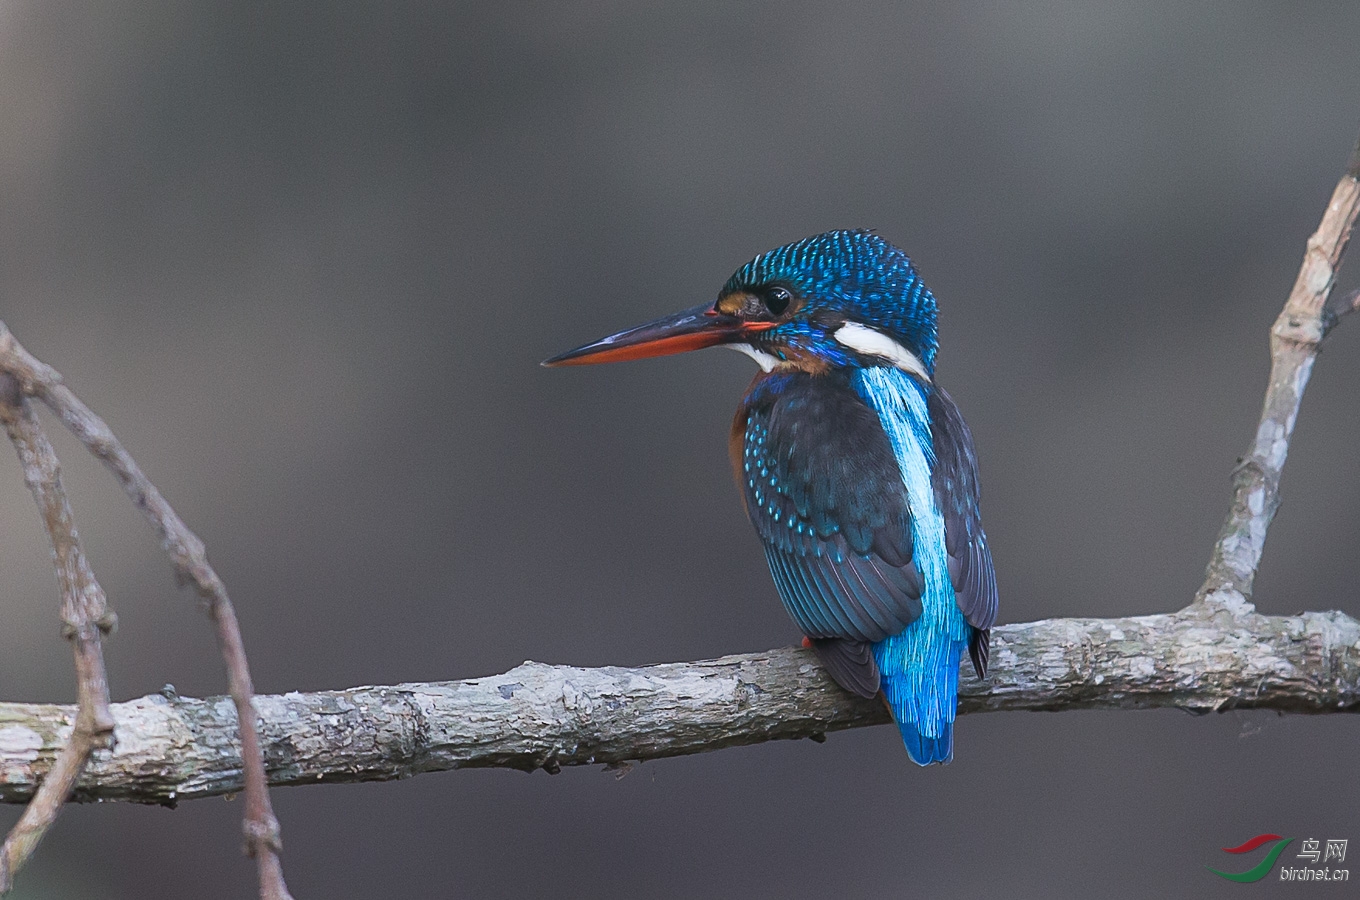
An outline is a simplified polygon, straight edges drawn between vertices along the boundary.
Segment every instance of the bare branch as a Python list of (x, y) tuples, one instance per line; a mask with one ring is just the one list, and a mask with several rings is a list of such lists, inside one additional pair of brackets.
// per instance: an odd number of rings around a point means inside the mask
[(59, 737), (61, 745), (28, 806), (0, 848), (0, 895), (13, 888), (13, 880), (53, 823), (95, 750), (111, 746), (115, 727), (101, 645), (101, 632), (110, 631), (116, 622), (81, 547), (70, 506), (62, 486), (59, 461), (31, 407), (13, 378), (0, 373), (0, 419), (18, 454), (26, 482), (37, 503), (52, 547), (52, 556), (62, 597), (61, 612), (64, 636), (71, 641), (75, 660), (78, 706)]
[(203, 542), (187, 527), (114, 436), (110, 428), (64, 384), (58, 372), (30, 355), (0, 322), (0, 371), (12, 375), (24, 394), (40, 398), (113, 474), (137, 507), (142, 510), (157, 531), (182, 583), (192, 584), (208, 606), (227, 671), (228, 688), (240, 721), (240, 735), (245, 763), (245, 806), (243, 827), (247, 852), (257, 860), (261, 897), (265, 900), (290, 900), (278, 856), (281, 849), (280, 828), (269, 799), (253, 706), (253, 687), (238, 621), (222, 580), (208, 562)]
[(1272, 367), (1259, 425), (1246, 455), (1240, 461), (1233, 475), (1234, 491), (1232, 504), (1216, 543), (1196, 603), (1235, 605), (1249, 601), (1269, 526), (1279, 505), (1279, 484), (1303, 396), (1323, 339), (1340, 318), (1355, 309), (1360, 295), (1353, 294), (1329, 303), (1336, 274), (1360, 208), (1360, 143), (1356, 144), (1345, 173), (1337, 184), (1316, 232), (1309, 238), (1299, 274), (1284, 307), (1271, 330)]
[[(559, 770), (560, 766), (629, 763), (779, 739), (818, 738), (830, 731), (888, 722), (882, 703), (850, 696), (830, 681), (809, 650), (785, 649), (708, 661), (629, 668), (582, 668), (526, 663), (504, 674), (472, 680), (256, 697), (272, 785), (389, 780), (426, 772), (473, 767)], [(1058, 619), (996, 628), (991, 673), (985, 685), (964, 671), (959, 711), (1178, 708), (1198, 713), (1251, 708), (1307, 713), (1360, 711), (1360, 622), (1338, 612), (1275, 617), (1218, 609), (1119, 619)], [(236, 740), (236, 718), (226, 698), (202, 700), (156, 694), (113, 707), (122, 739), (115, 752), (92, 765), (76, 792), (76, 798), (166, 803), (238, 791), (243, 784)], [(0, 704), (0, 801), (22, 802), (45, 771), (73, 712), (63, 706)]]

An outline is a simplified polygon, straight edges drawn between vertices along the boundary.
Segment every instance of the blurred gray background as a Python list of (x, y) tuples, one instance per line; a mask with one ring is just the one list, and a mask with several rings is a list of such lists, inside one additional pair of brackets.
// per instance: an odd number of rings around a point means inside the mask
[[(703, 658), (796, 642), (729, 477), (724, 438), (751, 362), (720, 351), (587, 370), (543, 371), (537, 361), (608, 331), (712, 298), (732, 270), (761, 250), (832, 227), (874, 227), (912, 254), (943, 304), (940, 373), (976, 434), (1005, 621), (1172, 611), (1193, 594), (1228, 499), (1228, 473), (1253, 431), (1267, 370), (1267, 333), (1360, 125), (1359, 5), (619, 3), (309, 5), (3, 2), (0, 21), (0, 316), (103, 415), (207, 545), (239, 608), (259, 690), (269, 692), (485, 675), (531, 659), (594, 666)], [(394, 784), (277, 789), (289, 881), (298, 897), (700, 897), (1238, 896), (1202, 867), (1238, 863), (1218, 850), (1261, 832), (1360, 840), (1355, 720), (1235, 713), (1198, 719), (1168, 712), (969, 715), (959, 726), (954, 765), (919, 771), (887, 727), (645, 764), (620, 781), (602, 771), (446, 773)], [(1332, 338), (1306, 399), (1257, 593), (1262, 610), (1360, 609), (1353, 587), (1357, 568), (1360, 327), (1350, 322)], [(238, 854), (240, 804), (214, 800), (168, 809), (112, 805), (68, 809), (20, 883), (27, 898), (241, 898), (253, 892), (254, 868)], [(172, 682), (186, 695), (220, 694), (224, 681), (208, 624), (117, 487), (70, 438), (57, 436), (79, 523), (122, 625), (106, 649), (115, 698), (132, 698)], [(0, 447), (0, 698), (68, 702), (74, 690), (44, 539), (12, 454)]]

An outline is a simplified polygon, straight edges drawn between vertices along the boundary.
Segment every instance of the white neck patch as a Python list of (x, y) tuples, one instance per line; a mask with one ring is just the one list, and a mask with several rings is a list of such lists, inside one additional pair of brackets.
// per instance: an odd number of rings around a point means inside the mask
[(755, 360), (764, 372), (771, 372), (781, 361), (772, 355), (758, 349), (749, 344), (743, 343), (733, 343), (722, 345), (747, 355)]
[(901, 344), (880, 331), (856, 322), (846, 322), (833, 335), (836, 341), (857, 352), (883, 358), (896, 368), (915, 376), (927, 383), (931, 381), (930, 376), (919, 358)]

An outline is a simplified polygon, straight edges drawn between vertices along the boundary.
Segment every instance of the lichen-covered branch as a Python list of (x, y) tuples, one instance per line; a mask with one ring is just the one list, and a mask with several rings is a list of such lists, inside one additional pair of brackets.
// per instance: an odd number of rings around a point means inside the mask
[(52, 558), (60, 591), (63, 634), (70, 640), (74, 654), (78, 702), (65, 736), (31, 801), (0, 847), (0, 895), (9, 892), (14, 876), (30, 857), (57, 816), (94, 751), (113, 742), (114, 724), (100, 635), (112, 628), (115, 620), (84, 553), (61, 479), (59, 461), (35, 414), (13, 378), (0, 373), (0, 421), (17, 452), (27, 485), (36, 502), (52, 547)]
[[(583, 668), (526, 663), (504, 674), (471, 680), (256, 697), (271, 785), (388, 780), (426, 772), (472, 767), (557, 768), (570, 765), (616, 765), (780, 739), (821, 738), (826, 732), (888, 722), (883, 704), (847, 695), (828, 678), (808, 650), (785, 649), (708, 661), (629, 668)], [(1253, 708), (1303, 713), (1360, 711), (1360, 622), (1338, 612), (1276, 617), (1217, 609), (1116, 619), (1056, 619), (996, 628), (989, 680), (983, 684), (964, 671), (959, 711), (1180, 708), (1194, 713)], [(114, 706), (120, 744), (92, 761), (75, 798), (168, 803), (238, 791), (243, 784), (234, 710), (227, 698), (197, 699), (157, 694)], [(0, 801), (20, 802), (29, 796), (72, 727), (70, 706), (0, 704)]]

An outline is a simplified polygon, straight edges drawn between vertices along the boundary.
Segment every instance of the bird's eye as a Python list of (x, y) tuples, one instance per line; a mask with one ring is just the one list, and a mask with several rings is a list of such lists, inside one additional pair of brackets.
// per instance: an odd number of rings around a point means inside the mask
[(789, 290), (779, 286), (773, 286), (764, 291), (764, 299), (767, 309), (774, 315), (781, 315), (787, 310), (793, 298)]

